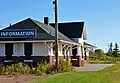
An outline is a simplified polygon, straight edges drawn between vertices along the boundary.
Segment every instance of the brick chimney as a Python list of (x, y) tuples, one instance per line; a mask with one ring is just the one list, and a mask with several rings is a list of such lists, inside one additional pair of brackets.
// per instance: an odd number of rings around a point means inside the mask
[(50, 25), (49, 24), (49, 18), (48, 17), (44, 17), (44, 24)]

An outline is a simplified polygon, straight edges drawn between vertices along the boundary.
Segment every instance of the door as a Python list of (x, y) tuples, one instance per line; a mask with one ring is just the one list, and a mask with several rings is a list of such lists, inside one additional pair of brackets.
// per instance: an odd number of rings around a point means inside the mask
[(26, 59), (31, 59), (31, 55), (33, 54), (32, 50), (33, 52), (33, 48), (32, 43), (24, 43), (24, 53), (26, 57)]
[(12, 59), (13, 51), (13, 43), (6, 43), (5, 46), (5, 52), (6, 58), (7, 60), (11, 60)]

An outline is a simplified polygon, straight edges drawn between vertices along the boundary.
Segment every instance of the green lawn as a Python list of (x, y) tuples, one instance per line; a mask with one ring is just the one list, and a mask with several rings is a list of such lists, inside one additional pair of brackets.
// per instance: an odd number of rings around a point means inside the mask
[(38, 80), (34, 83), (120, 83), (120, 64), (118, 64), (111, 67), (107, 68), (106, 68), (103, 70), (95, 72), (75, 72), (63, 73), (55, 75), (53, 75), (45, 79), (41, 80)]

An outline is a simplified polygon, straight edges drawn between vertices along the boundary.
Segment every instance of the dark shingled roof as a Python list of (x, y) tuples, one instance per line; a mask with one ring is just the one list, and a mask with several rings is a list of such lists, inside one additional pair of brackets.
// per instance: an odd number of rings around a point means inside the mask
[[(29, 18), (27, 19), (26, 19), (13, 25), (8, 27), (4, 29), (1, 30), (15, 29), (36, 29), (37, 31), (37, 36), (33, 39), (25, 39), (21, 38), (23, 39), (17, 38), (19, 39), (14, 38), (10, 39), (11, 38), (5, 39), (7, 38), (3, 39), (5, 38), (1, 39), (0, 40), (1, 41), (7, 41), (22, 40), (54, 40), (55, 38), (55, 30), (52, 26), (48, 25), (45, 24), (33, 19)], [(58, 34), (58, 39), (63, 40), (70, 42), (77, 43), (71, 40), (67, 37), (61, 33), (59, 31)]]
[[(58, 30), (63, 34), (70, 38), (81, 38), (84, 26), (84, 22), (67, 22), (63, 23), (58, 23)], [(51, 26), (55, 27), (55, 24), (54, 23), (50, 23)]]
[[(31, 20), (44, 30), (50, 35), (54, 37), (55, 37), (55, 29), (51, 26), (40, 22), (36, 20), (31, 19)], [(59, 31), (58, 34), (58, 39), (67, 41), (72, 42), (74, 42), (75, 44), (75, 42), (71, 40), (67, 37), (61, 33)]]

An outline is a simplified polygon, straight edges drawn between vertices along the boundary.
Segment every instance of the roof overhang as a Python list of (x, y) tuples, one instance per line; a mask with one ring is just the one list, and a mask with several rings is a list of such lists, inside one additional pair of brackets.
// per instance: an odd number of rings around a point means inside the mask
[[(30, 40), (32, 41), (0, 41), (0, 43), (26, 43), (33, 42), (38, 43), (51, 42), (55, 42), (55, 40), (32, 40), (34, 41)], [(67, 44), (76, 45), (81, 45), (81, 44), (73, 42), (71, 42), (63, 40), (58, 40), (58, 42), (62, 42)]]
[(46, 42), (53, 42), (53, 40), (36, 40), (32, 41), (0, 41), (0, 43), (22, 43), (27, 42), (25, 43), (30, 42), (41, 42), (39, 43)]
[(82, 45), (80, 43), (70, 42), (64, 40), (60, 40), (61, 42), (69, 44), (78, 45)]
[(97, 46), (89, 44), (90, 43), (84, 42), (84, 47), (93, 48), (97, 48)]

